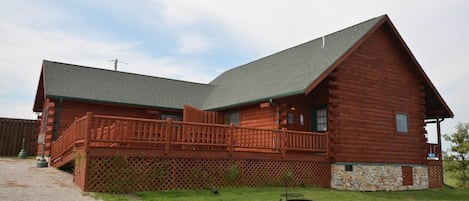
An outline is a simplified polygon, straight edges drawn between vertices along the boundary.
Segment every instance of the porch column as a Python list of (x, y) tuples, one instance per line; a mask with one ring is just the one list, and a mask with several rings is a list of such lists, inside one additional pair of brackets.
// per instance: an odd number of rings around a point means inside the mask
[(441, 184), (443, 187), (444, 181), (444, 174), (442, 157), (441, 140), (441, 136), (440, 119), (439, 114), (437, 114), (436, 117), (437, 135), (438, 145), (437, 145), (439, 153), (439, 156), (438, 156), (440, 164), (441, 164), (441, 173), (440, 171), (441, 179)]
[(442, 161), (442, 157), (441, 142), (441, 135), (440, 122), (440, 118), (438, 114), (437, 114), (436, 118), (437, 134), (437, 143), (438, 143), (437, 147), (439, 152), (439, 156), (438, 156), (440, 161)]

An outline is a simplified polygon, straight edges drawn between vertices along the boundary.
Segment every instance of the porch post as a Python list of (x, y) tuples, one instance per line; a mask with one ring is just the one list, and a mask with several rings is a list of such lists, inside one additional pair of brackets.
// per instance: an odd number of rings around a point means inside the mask
[[(91, 134), (93, 113), (91, 112), (87, 112), (86, 114), (86, 118), (85, 137), (85, 162), (84, 167), (78, 167), (82, 170), (80, 170), (80, 174), (84, 175), (83, 176), (83, 188), (84, 192), (89, 190), (88, 183), (89, 176), (88, 171), (89, 170), (91, 157), (90, 156), (90, 142), (92, 138)], [(83, 169), (84, 171), (85, 172), (81, 172)], [(76, 163), (75, 166), (76, 168)]]
[(438, 158), (441, 165), (440, 173), (441, 177), (441, 185), (445, 184), (444, 183), (444, 175), (443, 164), (442, 157), (441, 140), (441, 136), (440, 119), (439, 114), (436, 115), (437, 136), (438, 143), (437, 147), (438, 147), (439, 154)]
[(325, 142), (326, 144), (325, 146), (326, 156), (328, 160), (332, 159), (330, 157), (330, 143), (329, 132), (326, 132), (325, 138), (326, 138)]
[(227, 141), (229, 151), (229, 155), (232, 156), (234, 151), (234, 133), (235, 127), (233, 123), (230, 124), (229, 132), (229, 136), (228, 143)]
[(168, 118), (167, 121), (165, 133), (165, 144), (164, 148), (165, 152), (164, 150), (165, 155), (168, 155), (169, 154), (170, 144), (170, 138), (172, 119), (170, 118)]
[(91, 135), (92, 121), (93, 113), (91, 112), (87, 112), (86, 114), (86, 118), (85, 141), (85, 146), (86, 154), (89, 154), (89, 147), (91, 139)]
[(287, 145), (285, 144), (287, 144), (286, 140), (287, 142), (286, 136), (287, 138), (286, 133), (287, 129), (285, 127), (281, 129), (282, 133), (281, 131), (281, 145), (282, 147), (281, 152), (282, 158), (284, 158), (286, 154)]
[(440, 161), (442, 160), (442, 156), (441, 143), (441, 133), (440, 122), (440, 118), (438, 114), (437, 113), (436, 119), (437, 117), (436, 121), (437, 131), (437, 138), (438, 142), (437, 140), (438, 145), (437, 145), (439, 153), (439, 157), (438, 155)]

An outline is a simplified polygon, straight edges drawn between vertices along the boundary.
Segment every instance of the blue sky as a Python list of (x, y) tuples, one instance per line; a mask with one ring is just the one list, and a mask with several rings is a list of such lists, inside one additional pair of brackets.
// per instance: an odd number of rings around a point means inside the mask
[(195, 0), (189, 1), (163, 0), (113, 1), (109, 0), (31, 1), (1, 1), (0, 12), (0, 117), (35, 118), (32, 108), (40, 71), (42, 59), (109, 69), (113, 68), (111, 60), (117, 58), (128, 64), (119, 63), (119, 70), (136, 73), (207, 83), (223, 71), (304, 42), (311, 40), (383, 14), (387, 13), (421, 65), (456, 115), (454, 119), (445, 120), (442, 127), (443, 133), (452, 133), (457, 122), (469, 122), (469, 111), (466, 106), (469, 101), (469, 61), (467, 57), (469, 53), (469, 1), (407, 1), (403, 0), (387, 1), (357, 1), (257, 0), (250, 1), (232, 0)]

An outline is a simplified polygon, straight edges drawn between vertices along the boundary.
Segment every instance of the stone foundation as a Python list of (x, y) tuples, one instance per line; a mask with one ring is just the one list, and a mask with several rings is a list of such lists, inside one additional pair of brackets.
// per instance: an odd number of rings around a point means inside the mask
[[(428, 189), (428, 170), (426, 165), (410, 165), (388, 164), (357, 164), (337, 163), (335, 164), (331, 164), (331, 188), (343, 190), (362, 191), (394, 191), (403, 190)], [(413, 185), (403, 185), (402, 167), (404, 166), (412, 167), (413, 179)], [(344, 167), (348, 164), (348, 168), (352, 167), (352, 171), (346, 171)]]

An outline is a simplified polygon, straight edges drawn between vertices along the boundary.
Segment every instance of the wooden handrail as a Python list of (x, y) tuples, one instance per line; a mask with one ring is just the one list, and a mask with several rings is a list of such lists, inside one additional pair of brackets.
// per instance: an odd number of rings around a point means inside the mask
[(327, 154), (328, 150), (328, 133), (316, 133), (301, 131), (296, 131), (284, 129), (280, 130), (274, 130), (242, 127), (231, 125), (213, 124), (167, 120), (144, 119), (140, 118), (111, 116), (107, 115), (95, 115), (87, 112), (86, 116), (79, 118), (68, 128), (63, 133), (52, 145), (52, 157), (56, 158), (73, 148), (83, 146), (87, 150), (91, 147), (134, 147), (138, 148), (143, 145), (151, 149), (163, 149), (165, 154), (169, 154), (173, 146), (182, 149), (212, 149), (209, 147), (225, 147), (231, 156), (234, 151), (240, 150), (245, 151), (270, 150), (274, 153), (279, 152), (284, 157), (287, 150), (296, 151), (316, 152)]
[[(103, 115), (93, 115), (93, 117), (98, 118), (112, 119), (119, 120), (139, 121), (144, 122), (155, 122), (164, 123), (168, 121), (166, 120), (148, 119), (144, 118), (124, 117), (115, 116)], [(218, 124), (211, 124), (195, 122), (189, 122), (177, 121), (173, 120), (171, 121), (177, 124), (178, 123), (188, 125), (208, 126), (220, 127), (224, 127), (226, 128), (230, 127), (230, 125)], [(257, 128), (253, 128), (251, 129), (255, 129)], [(258, 129), (261, 130), (263, 129)]]
[(87, 120), (87, 116), (83, 116), (85, 117), (78, 118), (73, 122), (69, 128), (68, 128), (52, 143), (51, 148), (51, 163), (53, 163), (58, 162), (62, 160), (65, 154), (73, 152), (73, 150), (77, 147), (76, 144), (78, 141), (83, 139), (80, 134), (83, 126), (84, 126), (85, 120)]

